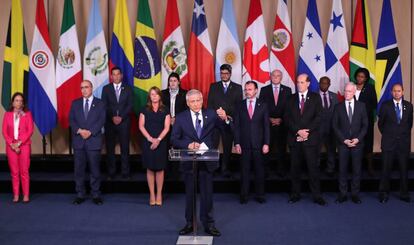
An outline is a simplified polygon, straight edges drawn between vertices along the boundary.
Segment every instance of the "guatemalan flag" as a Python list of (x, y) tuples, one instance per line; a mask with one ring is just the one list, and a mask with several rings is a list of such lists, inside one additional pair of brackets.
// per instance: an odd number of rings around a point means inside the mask
[(324, 47), (321, 35), (321, 31), (317, 7), (316, 0), (309, 0), (308, 3), (307, 12), (304, 29), (302, 40), (299, 51), (298, 74), (305, 73), (309, 75), (311, 82), (309, 89), (312, 91), (318, 91), (319, 87), (318, 84), (320, 77), (325, 76), (325, 60)]
[(194, 7), (192, 19), (192, 25), (190, 37), (190, 42), (188, 56), (189, 79), (188, 83), (183, 81), (182, 86), (185, 89), (197, 89), (201, 91), (204, 99), (204, 105), (206, 105), (210, 84), (214, 82), (215, 77), (214, 72), (214, 63), (211, 45), (207, 27), (206, 15), (203, 0), (194, 0)]
[(90, 14), (87, 38), (84, 53), (83, 74), (83, 78), (92, 82), (93, 86), (93, 93), (95, 97), (101, 98), (102, 88), (109, 82), (108, 59), (108, 55), (106, 43), (104, 34), (102, 26), (102, 20), (100, 12), (99, 4), (99, 0), (93, 0), (93, 4), (91, 9)]
[(220, 66), (224, 64), (230, 64), (232, 67), (232, 73), (231, 80), (237, 83), (241, 83), (242, 77), (242, 68), (241, 53), (240, 49), (236, 23), (233, 6), (233, 0), (224, 0), (223, 4), (222, 15), (218, 37), (217, 45), (216, 50), (216, 67), (215, 71), (216, 77), (216, 81), (220, 81)]
[(333, 3), (329, 30), (327, 39), (327, 43), (325, 48), (326, 68), (326, 75), (331, 79), (331, 83), (330, 90), (333, 92), (338, 94), (339, 98), (342, 98), (344, 94), (344, 89), (345, 83), (349, 82), (349, 49), (348, 40), (342, 6), (341, 0), (333, 0)]
[(43, 136), (49, 133), (52, 129), (56, 127), (57, 121), (57, 104), (55, 78), (55, 63), (53, 54), (51, 50), (51, 44), (48, 31), (48, 27), (46, 18), (44, 4), (42, 0), (37, 1), (35, 25), (31, 52), (30, 56), (28, 90), (28, 104), (34, 118), (34, 120), (40, 132)]

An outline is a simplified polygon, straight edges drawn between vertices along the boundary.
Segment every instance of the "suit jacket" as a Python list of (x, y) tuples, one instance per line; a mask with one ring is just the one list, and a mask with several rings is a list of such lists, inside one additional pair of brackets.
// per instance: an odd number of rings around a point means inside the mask
[(264, 144), (270, 145), (270, 129), (268, 108), (267, 104), (258, 99), (256, 100), (256, 104), (254, 110), (252, 119), (250, 119), (248, 112), (246, 99), (239, 103), (235, 112), (234, 121), (234, 144), (240, 144), (242, 149), (250, 149), (261, 150)]
[[(84, 116), (83, 99), (81, 96), (81, 98), (75, 99), (72, 103), (69, 116), (70, 125), (72, 133), (73, 144), (73, 149), (78, 150), (100, 150), (102, 146), (102, 129), (105, 123), (105, 106), (103, 102), (98, 98), (94, 97), (88, 113), (87, 121)], [(88, 139), (84, 139), (76, 132), (80, 129), (85, 129), (91, 131), (91, 135)]]
[[(32, 115), (30, 111), (26, 111), (20, 118), (18, 132), (18, 138), (21, 142), (22, 146), (31, 144), (31, 137), (33, 133), (34, 128)], [(13, 112), (8, 111), (4, 113), (2, 129), (2, 132), (6, 142), (6, 145), (9, 147), (10, 144), (15, 142), (14, 135), (14, 112)]]
[(374, 120), (373, 113), (377, 106), (377, 97), (374, 86), (368, 83), (366, 83), (362, 89), (359, 97), (358, 101), (363, 102), (365, 105), (369, 123), (372, 125), (374, 124)]
[(328, 98), (327, 98), (329, 101), (329, 108), (326, 109), (322, 107), (321, 116), (321, 122), (320, 131), (321, 135), (324, 134), (328, 134), (331, 132), (332, 126), (332, 120), (334, 109), (336, 105), (338, 102), (337, 94), (333, 92), (329, 91), (328, 92)]
[[(186, 95), (187, 91), (183, 89), (179, 88), (179, 91), (176, 97), (175, 104), (175, 108), (174, 106), (175, 111), (175, 115), (176, 115), (185, 110), (188, 109), (186, 101)], [(163, 103), (170, 112), (171, 103), (170, 102), (170, 93), (168, 88), (163, 90), (162, 91), (162, 101)]]
[(119, 102), (117, 101), (115, 89), (113, 83), (110, 83), (104, 86), (102, 92), (102, 101), (106, 107), (106, 116), (107, 124), (113, 125), (112, 120), (113, 117), (118, 115), (123, 118), (121, 123), (126, 123), (130, 121), (130, 113), (133, 107), (133, 95), (132, 88), (128, 85), (123, 82), (121, 86), (121, 90), (120, 95)]
[(402, 105), (399, 110), (402, 110), (402, 117), (400, 122), (398, 125), (394, 102), (392, 99), (385, 102), (381, 106), (379, 114), (378, 126), (380, 131), (382, 135), (381, 144), (382, 151), (390, 151), (395, 149), (398, 147), (403, 147), (402, 151), (403, 150), (410, 151), (411, 147), (411, 131), (413, 124), (413, 105), (409, 102), (405, 100), (402, 101)]
[[(176, 120), (173, 126), (171, 136), (171, 142), (174, 148), (181, 149), (188, 149), (188, 145), (193, 142), (205, 143), (210, 149), (216, 149), (218, 145), (215, 145), (216, 140), (214, 138), (214, 129), (221, 121), (218, 117), (215, 111), (211, 109), (202, 109), (203, 122), (202, 133), (200, 137), (198, 137), (192, 121), (191, 113), (189, 109), (176, 115)], [(209, 171), (215, 170), (218, 166), (218, 162), (206, 162), (202, 164), (206, 165)], [(186, 170), (192, 170), (192, 164), (182, 163), (181, 165), (181, 169)]]
[(355, 104), (353, 110), (352, 123), (349, 122), (348, 115), (346, 108), (346, 100), (336, 105), (335, 108), (333, 117), (332, 126), (336, 136), (339, 145), (344, 145), (344, 140), (349, 139), (357, 138), (361, 142), (357, 145), (363, 145), (365, 136), (367, 132), (368, 126), (368, 120), (366, 111), (364, 103), (354, 100)]
[(266, 103), (268, 107), (269, 115), (269, 117), (274, 118), (281, 118), (283, 119), (285, 113), (286, 107), (287, 102), (290, 96), (292, 95), (291, 88), (288, 87), (284, 85), (280, 84), (279, 91), (278, 101), (277, 105), (275, 105), (274, 98), (274, 96), (272, 84), (269, 85), (261, 88), (260, 93), (260, 99)]
[(308, 91), (306, 100), (305, 101), (303, 114), (300, 113), (299, 102), (299, 93), (292, 95), (289, 99), (287, 105), (287, 109), (285, 115), (285, 121), (288, 126), (288, 143), (291, 147), (299, 142), (296, 141), (297, 135), (297, 131), (301, 129), (309, 129), (309, 135), (307, 140), (300, 143), (309, 146), (316, 146), (319, 144), (320, 138), (319, 132), (320, 128), (321, 113), (322, 109), (321, 99), (319, 95), (315, 93)]
[(227, 91), (224, 95), (223, 82), (221, 81), (217, 82), (211, 84), (208, 96), (208, 102), (207, 107), (211, 109), (216, 110), (221, 107), (225, 110), (227, 115), (233, 117), (234, 113), (234, 109), (237, 104), (240, 103), (243, 98), (242, 86), (234, 82), (230, 81), (228, 86)]

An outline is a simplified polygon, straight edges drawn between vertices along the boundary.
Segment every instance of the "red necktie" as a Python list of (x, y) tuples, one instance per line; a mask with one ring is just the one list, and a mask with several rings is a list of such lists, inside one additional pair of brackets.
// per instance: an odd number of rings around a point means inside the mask
[(301, 94), (301, 98), (302, 96), (300, 103), (300, 113), (303, 114), (304, 109), (305, 99), (303, 94)]
[(252, 105), (253, 100), (249, 100), (248, 113), (251, 120), (253, 116), (253, 103)]
[(274, 98), (275, 106), (277, 106), (278, 100), (279, 90), (277, 86), (275, 86), (274, 89)]

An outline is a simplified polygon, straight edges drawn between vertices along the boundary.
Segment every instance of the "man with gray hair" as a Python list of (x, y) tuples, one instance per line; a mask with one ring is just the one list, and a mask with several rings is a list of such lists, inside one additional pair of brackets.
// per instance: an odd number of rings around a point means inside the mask
[(338, 152), (339, 158), (339, 195), (335, 202), (342, 203), (347, 200), (347, 192), (348, 186), (347, 182), (348, 170), (349, 157), (352, 163), (351, 200), (358, 205), (362, 202), (359, 197), (361, 170), (361, 164), (363, 153), (364, 142), (363, 142), (368, 126), (368, 120), (364, 103), (359, 101), (355, 100), (354, 96), (356, 91), (356, 85), (352, 83), (346, 83), (344, 92), (345, 100), (335, 106), (333, 117), (332, 126), (337, 139)]

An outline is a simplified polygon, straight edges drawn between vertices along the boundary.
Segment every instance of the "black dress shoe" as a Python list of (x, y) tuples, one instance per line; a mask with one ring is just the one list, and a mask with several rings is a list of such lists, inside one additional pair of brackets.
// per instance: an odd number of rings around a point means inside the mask
[(99, 205), (97, 206), (103, 205), (103, 200), (99, 197), (95, 197), (97, 198), (93, 198), (93, 200), (92, 200), (94, 204)]
[(316, 197), (318, 198), (314, 198), (313, 202), (321, 206), (326, 206), (327, 204), (327, 202), (321, 197)]
[(75, 205), (79, 205), (81, 204), (86, 200), (83, 198), (77, 197), (77, 199), (76, 197), (72, 203)]
[(337, 199), (336, 198), (335, 203), (343, 203), (347, 201), (347, 196), (343, 195), (339, 195)]
[(262, 204), (266, 203), (266, 199), (263, 197), (256, 197), (255, 199), (258, 203)]
[(301, 198), (300, 195), (295, 194), (291, 194), (289, 198), (288, 203), (292, 204), (297, 202), (300, 201)]
[(247, 204), (248, 202), (248, 198), (243, 196), (241, 196), (240, 199), (240, 204)]
[(402, 201), (409, 203), (411, 202), (411, 198), (408, 196), (401, 196), (400, 199)]
[(130, 180), (131, 178), (130, 174), (122, 174), (122, 179), (126, 180)]
[(107, 181), (111, 181), (115, 179), (115, 175), (108, 175), (107, 177)]
[(206, 233), (212, 236), (217, 236), (215, 237), (221, 236), (221, 234), (219, 230), (213, 226), (209, 227), (206, 227), (205, 230)]
[(193, 232), (193, 226), (189, 224), (188, 224), (183, 228), (179, 231), (180, 236), (181, 235), (185, 235), (190, 233)]
[(360, 196), (354, 195), (351, 197), (352, 202), (356, 204), (361, 204), (362, 202), (360, 198), (358, 197)]

